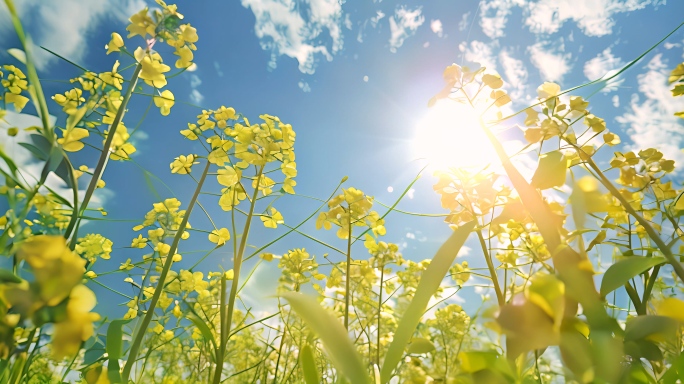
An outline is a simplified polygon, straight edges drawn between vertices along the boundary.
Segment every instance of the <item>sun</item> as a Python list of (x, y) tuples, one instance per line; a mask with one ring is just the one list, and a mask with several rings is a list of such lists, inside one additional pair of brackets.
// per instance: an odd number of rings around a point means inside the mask
[(450, 167), (473, 168), (481, 168), (497, 162), (497, 156), (491, 144), (480, 126), (478, 112), (469, 106), (456, 102), (444, 100), (435, 104), (417, 124), (412, 144), (414, 158), (427, 160), (431, 168), (438, 169), (445, 169)]

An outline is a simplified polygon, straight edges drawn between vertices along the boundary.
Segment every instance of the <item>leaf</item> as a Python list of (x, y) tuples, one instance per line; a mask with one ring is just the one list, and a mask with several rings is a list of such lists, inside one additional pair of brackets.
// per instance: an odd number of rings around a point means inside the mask
[(409, 346), (408, 347), (407, 354), (423, 354), (431, 352), (436, 349), (434, 345), (430, 340), (423, 338), (413, 338)]
[(43, 153), (40, 149), (33, 145), (32, 144), (20, 142), (18, 144), (28, 150), (38, 159), (42, 161), (43, 161), (47, 160), (48, 156), (47, 154)]
[(605, 297), (606, 295), (625, 284), (634, 277), (657, 265), (666, 263), (666, 259), (663, 257), (643, 257), (633, 256), (621, 260), (610, 266), (605, 273), (601, 283), (600, 293), (601, 297)]
[(533, 176), (531, 181), (531, 185), (539, 189), (546, 189), (554, 187), (559, 187), (565, 184), (567, 166), (567, 162), (561, 151), (552, 151), (540, 156), (538, 167)]
[(346, 330), (334, 315), (322, 308), (315, 298), (296, 292), (287, 292), (279, 295), (288, 300), (292, 308), (303, 320), (312, 331), (318, 336), (324, 347), (327, 354), (335, 368), (353, 384), (370, 384), (369, 378), (366, 372), (366, 368), (350, 339)]
[(107, 330), (106, 348), (105, 348), (109, 358), (108, 373), (109, 380), (113, 383), (119, 383), (122, 381), (120, 371), (119, 359), (123, 356), (123, 326), (131, 321), (131, 319), (119, 319), (111, 322)]
[(678, 85), (673, 88), (675, 89), (672, 89), (672, 93), (673, 97), (675, 97), (680, 96), (684, 94), (684, 84), (680, 85)]
[(606, 238), (606, 230), (601, 230), (590, 243), (587, 249), (586, 250), (587, 253), (597, 245), (601, 244)]
[(318, 372), (312, 347), (307, 343), (300, 351), (299, 355), (299, 359), (305, 381), (306, 384), (318, 384), (319, 382)]
[[(217, 349), (216, 342), (211, 331), (206, 323), (194, 314), (190, 314), (186, 317), (196, 325), (205, 339), (212, 343), (213, 347), (215, 347), (210, 350), (213, 351)], [(213, 353), (210, 353), (211, 357), (214, 362), (216, 359)]]
[(565, 285), (554, 274), (543, 274), (539, 273), (534, 275), (530, 283), (527, 287), (526, 295), (528, 300), (534, 303), (542, 309), (548, 316), (552, 318), (556, 329), (559, 329), (564, 314), (565, 298)]
[(506, 335), (506, 344), (507, 356), (515, 358), (523, 353), (537, 349), (542, 349), (552, 345), (558, 345), (560, 342), (560, 333), (558, 327), (555, 326), (554, 319), (550, 316), (538, 305), (525, 298), (522, 302), (514, 300), (512, 303), (508, 303), (501, 307), (497, 320), (503, 331)]
[(495, 351), (471, 351), (469, 352), (460, 352), (458, 355), (458, 359), (461, 364), (461, 369), (466, 373), (473, 373), (492, 367), (499, 356)]
[(680, 326), (680, 322), (669, 317), (654, 315), (644, 315), (635, 317), (628, 318), (625, 328), (624, 341), (628, 341), (649, 340), (657, 342), (675, 341), (677, 332)]
[(5, 283), (21, 283), (23, 280), (10, 271), (5, 269), (0, 269), (0, 282)]
[(431, 298), (437, 290), (467, 238), (477, 224), (474, 220), (456, 229), (450, 237), (439, 249), (427, 268), (422, 275), (413, 299), (409, 304), (403, 317), (400, 321), (391, 343), (388, 348), (381, 371), (381, 383), (387, 383), (390, 379), (392, 373), (400, 361), (409, 342)]

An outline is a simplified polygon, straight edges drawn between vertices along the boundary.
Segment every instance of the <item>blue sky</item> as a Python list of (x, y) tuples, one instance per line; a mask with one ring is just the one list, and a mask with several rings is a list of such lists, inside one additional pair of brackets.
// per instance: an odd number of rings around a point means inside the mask
[[(428, 113), (427, 100), (443, 87), (442, 72), (449, 63), (479, 63), (500, 73), (514, 101), (511, 111), (521, 109), (535, 101), (537, 85), (552, 80), (566, 89), (601, 77), (632, 60), (683, 22), (684, 2), (672, 0), (434, 0), (428, 1), (246, 0), (238, 1), (178, 1), (179, 10), (198, 31), (197, 69), (169, 80), (169, 86), (178, 101), (167, 118), (153, 108), (136, 137), (135, 162), (161, 178), (174, 192), (154, 183), (162, 199), (173, 194), (186, 203), (195, 185), (186, 179), (169, 173), (169, 164), (177, 155), (202, 152), (177, 133), (203, 109), (230, 105), (252, 119), (265, 112), (292, 124), (297, 133), (298, 193), (324, 199), (344, 175), (351, 177), (345, 186), (354, 186), (390, 205), (426, 163), (418, 159), (413, 143), (421, 131), (420, 123)], [(684, 126), (672, 113), (684, 109), (683, 101), (671, 98), (666, 79), (670, 70), (684, 59), (684, 29), (677, 32), (614, 83), (590, 97), (594, 113), (607, 120), (610, 130), (621, 133), (624, 148), (656, 147), (681, 164)], [(150, 3), (143, 0), (65, 0), (59, 1), (15, 0), (21, 16), (35, 42), (93, 71), (110, 70), (117, 54), (106, 56), (104, 48), (112, 31), (124, 35), (127, 17)], [(104, 175), (109, 187), (97, 198), (114, 219), (140, 219), (157, 199), (147, 187), (139, 167), (129, 163), (113, 163)], [(386, 240), (401, 244), (407, 259), (429, 258), (450, 232), (441, 219), (390, 214)], [(439, 198), (431, 189), (434, 180), (428, 171), (398, 207), (412, 212), (441, 213)], [(114, 230), (115, 251), (110, 266), (100, 265), (103, 270), (114, 269), (128, 257), (141, 257), (126, 247), (134, 236), (131, 222), (91, 223), (87, 231)], [(78, 76), (78, 69), (42, 51), (37, 55), (40, 78), (51, 80)], [(290, 224), (305, 216), (317, 205), (304, 198), (290, 197), (275, 204)], [(13, 62), (4, 50), (18, 46), (4, 8), (0, 5), (0, 60)], [(306, 247), (319, 256), (326, 251), (295, 235), (269, 249), (276, 254), (293, 247)], [(134, 125), (149, 101), (139, 96), (126, 120), (129, 127)], [(230, 254), (217, 252), (203, 268), (215, 270), (218, 263), (230, 269)], [(276, 234), (261, 227), (251, 238), (255, 243), (266, 241)], [(47, 95), (66, 91), (67, 84), (45, 81)], [(2, 131), (0, 137), (19, 159), (28, 159)], [(198, 210), (191, 221), (196, 228), (207, 224)], [(479, 266), (481, 256), (473, 250), (466, 259)], [(334, 233), (309, 232), (335, 243)], [(200, 233), (194, 250), (209, 247)], [(79, 160), (94, 163), (94, 153), (84, 153)], [(471, 132), (464, 130), (457, 140), (468, 143)], [(14, 124), (27, 123), (26, 117), (10, 116)], [(139, 38), (126, 43), (129, 48), (144, 43)], [(53, 104), (49, 108), (59, 117), (60, 108)], [(211, 215), (226, 216), (217, 206)], [(597, 88), (579, 91), (586, 96)]]

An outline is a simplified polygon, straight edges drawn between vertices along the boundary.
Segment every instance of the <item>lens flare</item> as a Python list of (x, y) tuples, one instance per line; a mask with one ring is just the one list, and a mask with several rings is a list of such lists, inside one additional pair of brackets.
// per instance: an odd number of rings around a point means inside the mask
[(488, 139), (480, 126), (478, 111), (467, 105), (451, 101), (440, 101), (432, 107), (417, 125), (415, 134), (412, 142), (414, 158), (426, 159), (431, 167), (437, 169), (444, 169), (450, 167), (482, 168), (486, 166), (497, 162), (497, 157)]

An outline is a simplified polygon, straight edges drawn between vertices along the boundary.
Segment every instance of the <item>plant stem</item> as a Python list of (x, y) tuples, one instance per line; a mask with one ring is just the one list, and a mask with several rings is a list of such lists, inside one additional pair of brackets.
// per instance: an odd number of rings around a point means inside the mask
[(352, 233), (351, 210), (351, 206), (349, 206), (349, 210), (348, 237), (346, 259), (345, 291), (345, 302), (344, 323), (344, 327), (348, 330), (349, 319), (350, 293), (350, 275), (351, 257)]
[(651, 226), (650, 222), (637, 213), (625, 198), (610, 181), (591, 158), (583, 151), (586, 159), (585, 162), (590, 168), (596, 172), (601, 182), (618, 201), (623, 205), (624, 209), (642, 225), (649, 236), (655, 243), (668, 261), (668, 263), (672, 265), (675, 272), (682, 282), (684, 282), (684, 268), (679, 261), (678, 262), (671, 250), (660, 237), (655, 229)]
[(145, 334), (154, 314), (154, 310), (164, 288), (166, 278), (173, 263), (173, 257), (176, 253), (179, 242), (186, 227), (190, 216), (206, 177), (211, 164), (208, 160), (201, 177), (184, 216), (175, 235), (168, 254), (165, 261), (154, 292), (147, 311), (132, 343), (127, 360), (122, 373), (122, 380), (127, 383), (129, 376), (138, 354)]
[[(232, 282), (230, 295), (228, 299), (227, 308), (226, 321), (221, 324), (220, 345), (217, 355), (216, 369), (213, 380), (213, 384), (217, 384), (221, 382), (221, 375), (223, 367), (223, 358), (229, 337), (234, 309), (235, 301), (239, 287), (239, 281), (240, 271), (249, 232), (259, 191), (259, 186), (260, 180), (265, 166), (261, 166), (258, 170), (256, 178), (256, 182), (245, 224), (237, 254), (235, 256), (233, 269), (234, 273)], [(220, 310), (223, 311), (226, 303), (223, 300), (220, 304)], [(218, 359), (220, 354), (221, 360)], [(224, 294), (221, 298), (225, 298)]]
[[(125, 95), (110, 127), (98, 161), (80, 207), (80, 213), (70, 221), (64, 235), (65, 239), (69, 239), (72, 234), (77, 231), (78, 225), (80, 218), (84, 213), (101, 177), (104, 172), (110, 156), (110, 149), (117, 130), (124, 116), (127, 105), (130, 100), (140, 74), (142, 68), (142, 64), (138, 63), (130, 80)], [(76, 236), (73, 236), (70, 243), (71, 247), (75, 246), (75, 240)]]

